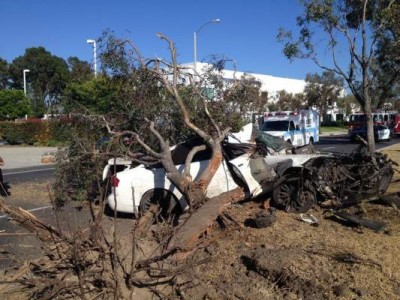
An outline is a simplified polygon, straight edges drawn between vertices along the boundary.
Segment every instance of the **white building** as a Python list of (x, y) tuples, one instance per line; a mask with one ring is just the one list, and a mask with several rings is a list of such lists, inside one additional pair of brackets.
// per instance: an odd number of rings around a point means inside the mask
[[(261, 86), (260, 88), (262, 92), (268, 92), (268, 97), (271, 103), (278, 101), (277, 96), (278, 92), (283, 90), (291, 94), (303, 93), (306, 85), (307, 84), (305, 80), (294, 79), (290, 78), (278, 77), (270, 75), (261, 74), (229, 70), (223, 69), (221, 72), (223, 79), (228, 82), (236, 79), (238, 80), (244, 76), (249, 76), (260, 82)], [(328, 107), (326, 113), (325, 112), (327, 118), (332, 121), (338, 121), (338, 115), (340, 115), (342, 119), (344, 112), (340, 110), (335, 102), (332, 106)], [(197, 73), (201, 76), (206, 70), (210, 69), (211, 65), (207, 63), (197, 62), (196, 65)], [(180, 65), (187, 68), (189, 73), (194, 74), (194, 63), (187, 63)], [(341, 97), (345, 95), (345, 90), (343, 89)], [(321, 122), (323, 117), (321, 116)]]
[[(253, 77), (262, 84), (260, 88), (262, 92), (268, 92), (268, 96), (270, 100), (275, 100), (278, 92), (284, 90), (288, 93), (296, 94), (298, 93), (302, 93), (306, 84), (305, 80), (294, 79), (261, 74), (245, 72), (229, 70), (221, 70), (221, 72), (224, 79), (229, 81), (230, 80), (239, 79), (245, 75)], [(197, 62), (196, 65), (197, 72), (201, 75), (206, 70), (210, 68), (210, 64), (206, 63)], [(193, 63), (187, 63), (181, 65), (188, 68), (192, 68), (194, 67)]]

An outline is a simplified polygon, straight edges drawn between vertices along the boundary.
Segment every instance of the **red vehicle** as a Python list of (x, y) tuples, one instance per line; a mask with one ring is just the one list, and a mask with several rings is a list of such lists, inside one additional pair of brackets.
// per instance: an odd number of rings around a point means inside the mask
[(399, 136), (400, 134), (400, 113), (396, 114), (394, 114), (393, 117), (393, 134), (397, 136)]
[[(385, 125), (389, 127), (389, 128), (393, 128), (393, 118), (391, 117), (394, 113), (384, 112), (374, 112), (376, 113), (372, 113), (373, 123), (374, 127), (376, 125)], [(348, 128), (349, 134), (350, 134), (352, 130), (363, 126), (366, 126), (366, 115), (363, 113), (356, 113), (354, 114), (350, 114), (349, 119)], [(399, 129), (399, 135), (400, 133), (400, 127)]]

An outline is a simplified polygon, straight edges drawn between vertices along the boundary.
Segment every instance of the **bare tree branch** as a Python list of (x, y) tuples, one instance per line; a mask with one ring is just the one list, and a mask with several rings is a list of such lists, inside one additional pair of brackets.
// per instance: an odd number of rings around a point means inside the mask
[(201, 146), (196, 146), (192, 148), (187, 157), (185, 163), (184, 175), (189, 178), (191, 178), (190, 171), (191, 165), (193, 158), (197, 153), (206, 149), (206, 146), (204, 145), (199, 145)]

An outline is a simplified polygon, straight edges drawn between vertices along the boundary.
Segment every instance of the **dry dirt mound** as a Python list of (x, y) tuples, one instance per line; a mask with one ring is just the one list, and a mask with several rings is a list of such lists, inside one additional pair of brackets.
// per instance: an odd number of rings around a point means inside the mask
[[(384, 230), (378, 232), (350, 224), (333, 216), (330, 212), (317, 208), (310, 212), (319, 220), (317, 227), (302, 221), (299, 215), (278, 211), (276, 221), (271, 227), (259, 229), (251, 225), (250, 221), (261, 211), (265, 211), (264, 205), (251, 202), (233, 206), (227, 212), (234, 222), (225, 222), (226, 228), (214, 230), (209, 238), (211, 242), (204, 252), (196, 253), (201, 257), (211, 257), (211, 263), (197, 268), (186, 277), (187, 287), (186, 296), (193, 299), (374, 299), (400, 299), (400, 255), (397, 250), (400, 246), (400, 214), (398, 208), (379, 202), (364, 203), (359, 207), (354, 208), (352, 212), (361, 217), (386, 223)], [(400, 194), (400, 168), (395, 165), (395, 174), (388, 191), (392, 197), (398, 198)], [(400, 162), (400, 145), (395, 145), (383, 151), (395, 162)]]
[(198, 268), (187, 278), (202, 287), (187, 291), (190, 296), (198, 299), (207, 298), (219, 299), (221, 297), (244, 299), (333, 299), (337, 297), (344, 299), (364, 298), (377, 299), (394, 299), (400, 296), (400, 272), (397, 267), (400, 257), (396, 249), (400, 246), (400, 225), (397, 212), (391, 207), (369, 204), (365, 206), (366, 216), (372, 219), (383, 220), (389, 224), (387, 232), (377, 232), (367, 229), (345, 226), (319, 211), (312, 212), (319, 220), (319, 226), (315, 227), (300, 220), (299, 216), (277, 211), (277, 222), (269, 228), (259, 229), (245, 226), (246, 219), (253, 217), (261, 208), (248, 202), (241, 207), (232, 207), (228, 212), (240, 226), (230, 225), (227, 229), (213, 232), (219, 236), (201, 255), (212, 257), (212, 263)]

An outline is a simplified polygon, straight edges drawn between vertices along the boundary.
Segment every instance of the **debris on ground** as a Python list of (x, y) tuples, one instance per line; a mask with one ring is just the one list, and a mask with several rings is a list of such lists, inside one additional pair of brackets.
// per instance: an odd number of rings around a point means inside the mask
[(362, 218), (352, 214), (350, 214), (344, 211), (334, 211), (333, 214), (341, 220), (344, 220), (348, 222), (353, 225), (360, 226), (361, 226), (372, 229), (376, 231), (384, 231), (386, 228), (387, 224), (384, 222), (370, 220)]
[(321, 156), (310, 159), (299, 168), (291, 168), (287, 169), (281, 178), (275, 183), (273, 194), (273, 201), (276, 206), (289, 212), (301, 213), (306, 212), (316, 204), (329, 200), (334, 208), (341, 208), (359, 203), (374, 196), (381, 195), (386, 192), (394, 173), (393, 167), (391, 161), (384, 154), (376, 152), (370, 155), (365, 145), (358, 146), (360, 147), (350, 154), (343, 154), (331, 156)]
[(379, 200), (386, 204), (394, 207), (398, 209), (400, 209), (400, 193), (395, 193), (393, 194), (385, 195), (380, 197)]
[(265, 228), (273, 225), (276, 221), (276, 216), (275, 209), (272, 208), (268, 210), (270, 211), (264, 212), (264, 211), (257, 213), (254, 219), (254, 223), (257, 228)]

